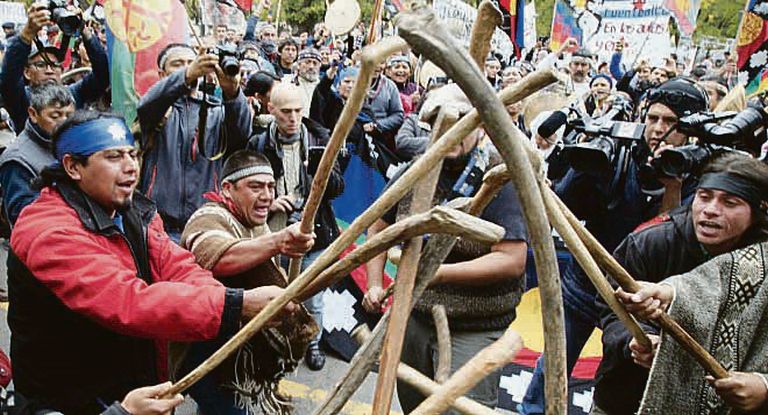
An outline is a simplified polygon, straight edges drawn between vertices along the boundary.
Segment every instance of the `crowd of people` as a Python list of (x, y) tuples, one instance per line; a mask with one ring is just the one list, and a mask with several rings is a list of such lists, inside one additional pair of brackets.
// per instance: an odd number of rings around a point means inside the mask
[[(332, 200), (366, 191), (350, 185), (347, 168), (356, 158), (390, 184), (428, 147), (440, 111), (471, 112), (472, 106), (465, 94), (442, 73), (414, 76), (423, 62), (412, 52), (395, 53), (376, 69), (361, 110), (333, 167), (311, 232), (301, 231), (300, 222), (320, 158), (356, 82), (367, 29), (360, 24), (347, 35), (335, 36), (320, 22), (309, 32), (281, 31), (254, 12), (243, 29), (216, 25), (202, 48), (188, 43), (168, 43), (156, 57), (159, 80), (138, 100), (135, 123), (127, 125), (125, 115), (112, 112), (105, 28), (94, 20), (84, 22), (75, 35), (71, 60), (57, 45), (58, 29), (45, 2), (31, 5), (25, 25), (4, 24), (0, 93), (0, 185), (8, 251), (8, 318), (16, 409), (22, 414), (150, 414), (170, 412), (184, 397), (166, 397), (167, 379), (178, 379), (201, 363), (288, 286), (285, 271), (291, 258), (302, 257), (305, 270), (341, 235)], [(595, 328), (602, 329), (603, 357), (596, 376), (592, 414), (765, 412), (768, 407), (768, 371), (762, 314), (768, 297), (763, 286), (768, 235), (768, 167), (765, 163), (767, 115), (760, 96), (748, 100), (740, 93), (734, 55), (685, 63), (673, 54), (657, 62), (641, 57), (628, 66), (622, 41), (606, 63), (572, 38), (553, 51), (544, 38), (515, 58), (490, 52), (482, 69), (496, 91), (524, 82), (533, 70), (554, 68), (564, 80), (506, 108), (511, 119), (544, 161), (542, 173), (560, 198), (643, 287), (637, 294), (617, 290), (617, 298), (639, 318), (653, 348), (638, 343), (598, 294), (558, 236), (554, 236), (562, 285), (568, 372)], [(436, 374), (438, 349), (431, 308), (444, 305), (451, 333), (452, 373), (500, 336), (514, 319), (523, 293), (537, 284), (529, 238), (515, 188), (507, 183), (479, 216), (505, 229), (501, 241), (489, 246), (461, 238), (415, 305), (408, 324), (401, 360), (431, 378)], [(324, 305), (322, 291), (300, 304), (288, 303), (274, 322), (188, 391), (202, 414), (287, 413), (291, 410), (277, 383), (303, 361), (310, 370), (324, 370), (326, 356), (321, 341)], [(433, 205), (477, 194), (486, 171), (503, 162), (482, 127), (476, 128), (447, 154), (440, 171)], [(724, 379), (711, 378), (665, 336), (655, 321), (664, 310), (677, 317), (729, 372)], [(387, 306), (383, 280), (387, 253), (367, 261), (367, 289), (361, 307), (376, 316)], [(545, 413), (543, 357), (517, 410), (524, 415)], [(466, 396), (492, 408), (498, 404), (499, 371), (476, 385)], [(370, 238), (409, 214), (409, 195), (367, 229)], [(407, 414), (425, 399), (421, 392), (398, 380), (398, 401)], [(716, 125), (712, 112), (734, 111), (726, 121)]]

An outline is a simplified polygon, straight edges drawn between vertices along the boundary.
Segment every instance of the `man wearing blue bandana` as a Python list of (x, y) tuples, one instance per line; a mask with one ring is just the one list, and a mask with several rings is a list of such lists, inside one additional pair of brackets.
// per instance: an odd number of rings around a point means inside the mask
[[(168, 238), (152, 201), (134, 191), (138, 181), (137, 151), (131, 134), (121, 117), (82, 110), (76, 113), (57, 129), (52, 138), (56, 163), (43, 171), (37, 185), (42, 187), (39, 198), (21, 212), (12, 235), (9, 257), (9, 290), (11, 298), (8, 320), (11, 331), (11, 352), (17, 403), (22, 414), (51, 411), (72, 414), (99, 414), (134, 388), (159, 383), (167, 378), (167, 341), (199, 341), (231, 337), (242, 320), (252, 317), (283, 290), (273, 285), (249, 290), (226, 288), (195, 263), (193, 256)], [(284, 310), (290, 314), (296, 307), (290, 303)]]
[[(505, 231), (502, 241), (490, 246), (460, 239), (447, 258), (439, 268), (431, 285), (417, 301), (410, 316), (402, 352), (402, 361), (430, 378), (434, 378), (437, 362), (436, 334), (430, 310), (435, 304), (445, 305), (451, 336), (452, 359), (450, 368), (453, 373), (481, 350), (499, 338), (516, 316), (515, 309), (522, 296), (527, 249), (527, 232), (518, 199), (514, 187), (507, 183), (481, 214), (481, 218), (503, 227)], [(434, 203), (439, 204), (461, 197), (471, 197), (479, 190), (485, 171), (502, 161), (491, 145), (479, 142), (485, 134), (480, 128), (471, 133), (446, 156), (439, 178)], [(452, 84), (431, 92), (422, 108), (422, 120), (434, 120), (440, 107), (446, 105), (459, 105), (458, 112), (465, 113), (471, 109), (467, 99), (456, 85)], [(387, 254), (381, 254), (367, 263), (368, 288), (362, 305), (370, 312), (380, 312), (383, 298), (382, 277)], [(501, 372), (497, 371), (484, 379), (468, 392), (467, 396), (491, 408), (497, 405)], [(367, 230), (369, 238), (396, 222), (399, 216), (407, 212), (411, 196), (407, 196)], [(425, 397), (414, 388), (398, 380), (398, 397), (405, 414), (414, 410)]]
[[(141, 146), (144, 156), (139, 189), (156, 203), (167, 233), (178, 242), (181, 233), (190, 216), (205, 202), (203, 196), (205, 192), (219, 190), (221, 168), (224, 158), (236, 150), (244, 148), (251, 131), (251, 113), (246, 99), (239, 87), (238, 75), (234, 77), (224, 74), (219, 66), (217, 55), (208, 53), (197, 55), (193, 49), (185, 44), (169, 44), (158, 56), (157, 61), (161, 78), (141, 99), (137, 111), (142, 133)], [(203, 95), (199, 89), (200, 80), (216, 78), (222, 94), (221, 99), (209, 94)], [(207, 111), (202, 111), (203, 99), (206, 100)]]
[[(704, 169), (691, 206), (668, 216), (666, 221), (628, 235), (612, 254), (636, 280), (657, 283), (668, 277), (686, 273), (716, 256), (760, 242), (768, 240), (768, 219), (766, 215), (765, 196), (768, 192), (768, 167), (762, 162), (745, 155), (729, 153), (712, 160)], [(642, 327), (652, 341), (655, 350), (647, 350), (634, 341), (626, 328), (602, 301), (598, 301), (602, 328), (603, 358), (597, 371), (593, 413), (614, 415), (636, 413), (645, 389), (650, 367), (659, 341), (660, 328), (652, 322), (641, 322)], [(734, 376), (744, 378), (747, 385), (757, 385), (764, 395), (768, 390), (763, 380), (751, 375), (742, 374)], [(622, 294), (627, 303), (636, 303), (630, 295)], [(650, 304), (642, 298), (638, 305)]]

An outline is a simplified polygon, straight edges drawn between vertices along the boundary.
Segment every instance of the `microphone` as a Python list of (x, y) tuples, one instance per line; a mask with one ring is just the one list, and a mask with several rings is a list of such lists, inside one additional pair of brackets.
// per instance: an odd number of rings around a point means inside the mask
[(554, 111), (547, 119), (542, 122), (537, 131), (540, 136), (544, 138), (549, 137), (556, 133), (562, 126), (566, 124), (567, 120), (567, 115), (561, 111)]

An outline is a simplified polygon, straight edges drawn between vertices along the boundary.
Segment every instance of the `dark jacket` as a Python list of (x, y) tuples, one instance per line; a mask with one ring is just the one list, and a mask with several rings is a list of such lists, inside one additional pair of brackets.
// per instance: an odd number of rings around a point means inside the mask
[(320, 79), (320, 80), (314, 91), (310, 108), (310, 114), (309, 118), (330, 130), (334, 129), (343, 109), (345, 103), (337, 94), (332, 91), (333, 80), (324, 75)]
[[(707, 260), (705, 253), (696, 238), (692, 222), (690, 209), (674, 215), (667, 221), (630, 234), (614, 252), (614, 256), (619, 262), (637, 281), (659, 282), (668, 277), (689, 271)], [(596, 384), (594, 396), (596, 405), (609, 414), (632, 414), (638, 410), (648, 375), (648, 370), (634, 363), (628, 347), (632, 337), (623, 324), (602, 300), (598, 300), (597, 305), (600, 312), (602, 330), (603, 356), (596, 375)], [(644, 322), (639, 322), (645, 333), (659, 335), (659, 329), (654, 325)]]
[(163, 231), (161, 222), (151, 201), (136, 193), (132, 206), (122, 213), (124, 233), (106, 212), (71, 184), (63, 183), (54, 188), (45, 188), (38, 199), (24, 210), (12, 235), (9, 257), (9, 292), (12, 297), (8, 317), (11, 334), (11, 353), (16, 391), (25, 397), (29, 410), (45, 408), (69, 414), (100, 414), (106, 405), (123, 399), (127, 392), (138, 387), (157, 384), (166, 377), (166, 341), (196, 341), (231, 335), (239, 325), (243, 291), (223, 287), (209, 272), (197, 266), (192, 255), (172, 242)]
[[(30, 45), (21, 40), (21, 36), (14, 36), (8, 42), (0, 73), (0, 94), (13, 121), (17, 134), (23, 130), (28, 116), (27, 109), (30, 105), (29, 98), (29, 88), (25, 86), (25, 80), (23, 74), (31, 49)], [(106, 52), (95, 34), (88, 40), (82, 39), (92, 66), (92, 72), (79, 81), (69, 86), (77, 109), (84, 108), (88, 103), (96, 101), (104, 94), (110, 83), (108, 61)]]
[[(338, 159), (331, 172), (326, 189), (315, 219), (315, 228), (316, 240), (311, 252), (327, 247), (340, 235), (334, 212), (330, 202), (344, 191), (344, 182)], [(310, 147), (323, 147), (329, 142), (329, 131), (310, 119), (304, 117), (301, 122), (307, 129), (307, 134), (302, 136), (301, 150), (302, 158), (301, 172), (299, 180), (302, 194), (305, 201), (309, 195), (312, 181), (312, 177), (307, 170), (307, 152)], [(273, 128), (269, 127), (264, 133), (252, 137), (248, 143), (247, 148), (264, 154), (270, 161), (276, 179), (282, 177), (284, 173), (282, 160), (283, 154), (281, 146), (277, 143), (277, 139), (272, 132)], [(340, 154), (340, 158), (345, 157), (343, 150)]]
[(50, 137), (36, 125), (27, 120), (25, 128), (18, 138), (9, 145), (0, 157), (0, 189), (2, 189), (3, 213), (9, 222), (11, 226), (15, 223), (22, 209), (35, 200), (38, 196), (39, 192), (31, 188), (31, 180), (40, 176), (42, 170), (56, 161), (50, 149)]
[[(668, 277), (688, 272), (707, 261), (711, 258), (697, 240), (693, 223), (691, 209), (687, 208), (673, 213), (666, 221), (630, 234), (615, 251), (613, 255), (617, 260), (636, 280), (657, 283)], [(602, 300), (598, 300), (597, 305), (600, 311), (602, 331), (603, 357), (597, 372), (594, 397), (596, 405), (607, 413), (613, 415), (633, 414), (638, 410), (648, 377), (649, 370), (634, 363), (628, 346), (632, 338), (623, 324)], [(747, 246), (760, 241), (762, 236), (748, 234), (735, 249)], [(640, 322), (641, 327), (649, 334), (659, 334), (659, 329), (655, 325), (645, 322)]]
[[(190, 90), (184, 80), (185, 72), (180, 70), (156, 83), (142, 98), (137, 109), (138, 118), (143, 132), (141, 146), (145, 151), (139, 187), (140, 191), (155, 202), (167, 230), (180, 233), (189, 217), (205, 202), (202, 196), (205, 192), (218, 190), (221, 168), (226, 155), (236, 150), (244, 148), (251, 131), (251, 111), (241, 90), (235, 99), (222, 102), (210, 96), (205, 135), (205, 156), (200, 153), (198, 147), (198, 122), (202, 100), (190, 97)], [(204, 156), (212, 157), (220, 143), (225, 137), (227, 145), (225, 156), (213, 162)], [(160, 133), (151, 133), (161, 127)]]

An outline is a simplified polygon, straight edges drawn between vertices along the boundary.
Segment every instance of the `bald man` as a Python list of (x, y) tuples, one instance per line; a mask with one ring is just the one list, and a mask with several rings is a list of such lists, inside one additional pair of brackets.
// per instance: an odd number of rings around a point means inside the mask
[[(264, 154), (270, 162), (274, 172), (276, 195), (270, 209), (268, 223), (271, 231), (277, 231), (300, 220), (305, 201), (308, 196), (319, 158), (329, 138), (329, 131), (316, 122), (301, 115), (306, 105), (302, 91), (298, 86), (288, 83), (279, 83), (274, 86), (271, 92), (268, 108), (274, 119), (263, 133), (253, 136), (249, 141), (247, 148)], [(338, 236), (339, 232), (330, 201), (342, 193), (344, 185), (339, 163), (336, 163), (331, 173), (325, 195), (320, 205), (315, 221), (315, 243), (311, 251), (307, 252), (302, 263), (302, 271), (312, 263)], [(320, 329), (318, 336), (310, 345), (306, 354), (306, 363), (311, 370), (320, 370), (324, 366), (325, 356), (318, 346), (322, 330), (322, 292), (305, 302), (305, 306), (315, 319)], [(283, 266), (287, 266), (287, 258), (282, 258)]]

